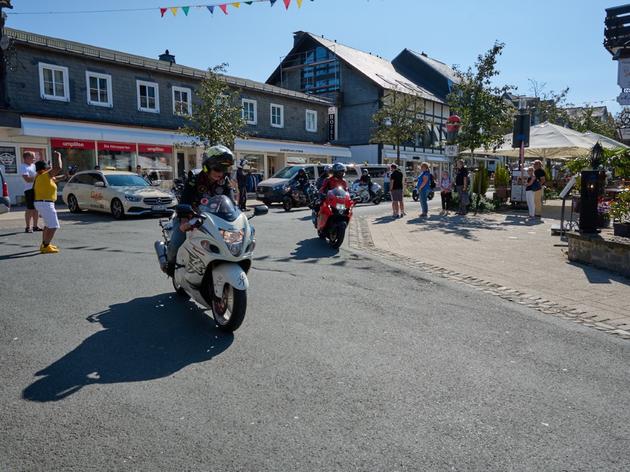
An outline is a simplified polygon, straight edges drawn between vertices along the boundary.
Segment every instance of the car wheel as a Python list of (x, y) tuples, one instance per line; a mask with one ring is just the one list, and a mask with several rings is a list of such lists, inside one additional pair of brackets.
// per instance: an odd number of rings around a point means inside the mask
[(272, 204), (271, 200), (262, 200), (263, 204), (269, 207), (269, 206), (273, 205)]
[(119, 220), (124, 218), (125, 214), (123, 205), (121, 201), (116, 198), (112, 200), (110, 207), (112, 215), (114, 218)]
[(71, 213), (77, 213), (81, 212), (81, 208), (80, 208), (76, 197), (72, 194), (70, 194), (67, 199), (68, 208)]

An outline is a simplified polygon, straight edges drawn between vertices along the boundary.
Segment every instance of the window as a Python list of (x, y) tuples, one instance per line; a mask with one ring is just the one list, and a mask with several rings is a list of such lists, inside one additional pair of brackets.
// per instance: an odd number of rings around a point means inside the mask
[(283, 126), (283, 116), (284, 106), (280, 105), (271, 104), (271, 127), (282, 128)]
[(173, 113), (177, 115), (192, 115), (192, 93), (190, 88), (188, 88), (173, 86)]
[(313, 110), (306, 110), (306, 131), (312, 132), (316, 132), (317, 130), (317, 112)]
[(312, 93), (316, 94), (336, 91), (340, 89), (339, 64), (334, 53), (326, 48), (320, 46), (313, 50), (307, 51), (301, 58), (302, 64), (308, 65), (302, 69), (301, 76), (301, 89), (306, 93)]
[(91, 105), (110, 107), (112, 107), (112, 95), (111, 76), (109, 75), (86, 71), (87, 97), (87, 103)]
[(42, 99), (64, 101), (69, 101), (69, 89), (68, 68), (59, 66), (42, 63), (39, 63), (40, 93)]
[(155, 113), (159, 113), (159, 105), (158, 84), (156, 83), (138, 80), (137, 83), (138, 110), (141, 111)]
[(246, 99), (242, 99), (242, 116), (246, 123), (252, 125), (257, 125), (257, 102), (254, 100)]

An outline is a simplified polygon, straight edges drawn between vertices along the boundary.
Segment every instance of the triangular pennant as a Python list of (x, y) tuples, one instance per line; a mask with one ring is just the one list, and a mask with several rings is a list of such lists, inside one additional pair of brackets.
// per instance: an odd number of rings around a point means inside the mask
[(190, 9), (190, 6), (185, 6), (181, 7), (182, 9), (182, 10), (187, 17)]
[(240, 2), (233, 2), (231, 5), (235, 8), (240, 8)]
[(270, 0), (270, 6), (272, 6), (272, 8), (277, 0)]
[(178, 8), (179, 7), (171, 7), (170, 9), (174, 17), (175, 16), (176, 16)]
[(288, 10), (291, 0), (284, 0), (284, 4), (286, 9)]
[(296, 0), (297, 2), (298, 9), (299, 8), (301, 8), (303, 0)]
[(215, 6), (207, 6), (207, 8), (211, 14), (213, 14)]
[(252, 5), (253, 3), (253, 1), (246, 1), (243, 3), (249, 4), (247, 5)]
[(168, 9), (166, 8), (160, 8), (160, 11), (161, 17), (164, 17), (165, 14)]
[(228, 4), (222, 4), (218, 6), (220, 7), (220, 8), (226, 15), (228, 14), (227, 5)]

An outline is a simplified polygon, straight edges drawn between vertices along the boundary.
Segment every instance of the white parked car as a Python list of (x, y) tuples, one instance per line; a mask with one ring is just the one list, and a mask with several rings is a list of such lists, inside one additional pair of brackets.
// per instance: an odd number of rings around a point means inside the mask
[(74, 213), (79, 212), (83, 209), (110, 212), (115, 219), (122, 219), (125, 215), (162, 214), (170, 214), (177, 204), (177, 200), (173, 195), (153, 186), (141, 176), (131, 172), (107, 171), (99, 171), (95, 170), (79, 172), (73, 176), (64, 187), (62, 196), (70, 211)]

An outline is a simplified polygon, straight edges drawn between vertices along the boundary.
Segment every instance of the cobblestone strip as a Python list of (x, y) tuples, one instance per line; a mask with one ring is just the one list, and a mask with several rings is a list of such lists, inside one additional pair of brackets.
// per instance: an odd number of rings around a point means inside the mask
[(400, 264), (413, 269), (419, 269), (446, 279), (467, 285), (488, 294), (493, 295), (512, 302), (532, 308), (543, 313), (584, 325), (626, 339), (630, 339), (630, 331), (608, 324), (603, 320), (598, 319), (598, 315), (573, 308), (567, 307), (541, 297), (510, 288), (497, 283), (487, 281), (455, 271), (424, 262), (375, 247), (371, 235), (367, 218), (355, 216), (350, 227), (349, 244), (351, 248), (376, 257)]

